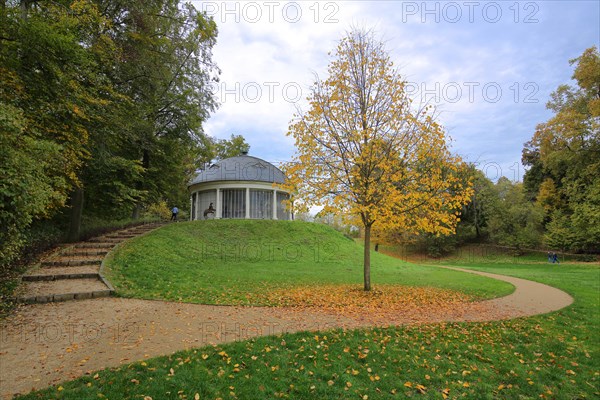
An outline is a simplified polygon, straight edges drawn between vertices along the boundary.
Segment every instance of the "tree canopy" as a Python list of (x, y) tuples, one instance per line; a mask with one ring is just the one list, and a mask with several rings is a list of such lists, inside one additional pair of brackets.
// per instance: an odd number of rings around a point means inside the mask
[(561, 85), (552, 94), (546, 108), (554, 112), (554, 116), (547, 121), (538, 125), (531, 141), (526, 143), (523, 152), (523, 164), (529, 167), (524, 178), (525, 189), (544, 210), (546, 228), (545, 241), (548, 246), (571, 251), (600, 251), (600, 159), (600, 56), (596, 47), (588, 48), (580, 57), (570, 61), (575, 67), (573, 76), (576, 86)]
[(21, 0), (0, 2), (0, 176), (0, 253), (3, 265), (16, 255), (26, 229), (33, 221), (71, 212), (71, 238), (76, 240), (82, 215), (115, 218), (138, 214), (146, 206), (162, 200), (181, 205), (187, 204), (186, 185), (196, 169), (196, 162), (203, 157), (208, 139), (202, 129), (202, 124), (217, 105), (209, 87), (220, 72), (212, 60), (212, 49), (216, 42), (217, 30), (215, 22), (189, 4), (182, 5), (176, 0), (131, 1), (67, 0)]
[(290, 188), (296, 192), (295, 207), (324, 206), (325, 211), (356, 218), (364, 226), (365, 240), (364, 269), (364, 289), (370, 291), (370, 238), (372, 226), (382, 230), (399, 229), (422, 232), (449, 233), (454, 231), (458, 218), (458, 212), (470, 196), (469, 184), (462, 181), (459, 172), (463, 166), (461, 160), (449, 152), (444, 129), (435, 120), (433, 110), (430, 106), (415, 107), (405, 90), (405, 82), (395, 68), (382, 42), (378, 41), (373, 32), (356, 29), (348, 33), (339, 43), (328, 68), (328, 78), (324, 81), (317, 78), (309, 96), (309, 111), (299, 111), (290, 125), (288, 135), (294, 136), (297, 152), (292, 161), (286, 167)]

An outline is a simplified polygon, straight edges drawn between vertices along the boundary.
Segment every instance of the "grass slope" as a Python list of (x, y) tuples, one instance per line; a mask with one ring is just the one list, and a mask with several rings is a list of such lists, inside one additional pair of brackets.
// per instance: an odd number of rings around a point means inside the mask
[(451, 323), (380, 329), (340, 330), (312, 333), (306, 332), (259, 338), (247, 341), (180, 352), (111, 370), (103, 371), (23, 397), (23, 399), (96, 399), (100, 398), (139, 399), (147, 398), (256, 399), (286, 398), (293, 399), (386, 399), (390, 398), (451, 399), (590, 399), (600, 397), (600, 344), (597, 336), (600, 326), (600, 266), (560, 264), (561, 267), (536, 264), (489, 263), (481, 259), (471, 263), (456, 263), (464, 267), (538, 280), (569, 292), (576, 299), (573, 305), (561, 311), (536, 317), (489, 323)]
[[(255, 295), (272, 290), (309, 285), (340, 284), (355, 284), (360, 288), (363, 276), (363, 249), (352, 240), (324, 225), (292, 221), (213, 220), (171, 224), (142, 237), (135, 238), (117, 249), (107, 261), (108, 268), (107, 275), (121, 296), (212, 304), (266, 305), (264, 297)], [(509, 284), (486, 278), (463, 273), (407, 263), (378, 253), (372, 253), (372, 281), (375, 288), (379, 284), (398, 284), (414, 286), (429, 286), (457, 290), (482, 298), (496, 297), (510, 293), (514, 289)]]

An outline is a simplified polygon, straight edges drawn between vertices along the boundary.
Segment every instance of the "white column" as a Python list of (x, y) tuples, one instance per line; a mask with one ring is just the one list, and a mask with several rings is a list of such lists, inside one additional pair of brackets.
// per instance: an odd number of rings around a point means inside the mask
[(200, 200), (199, 196), (200, 192), (196, 192), (196, 198), (195, 211), (195, 215), (193, 216), (193, 220), (199, 220), (201, 213), (200, 215), (199, 205), (200, 202), (198, 201)]
[(250, 218), (250, 188), (246, 188), (246, 192), (245, 199), (246, 197), (245, 204), (245, 218), (248, 219)]
[(192, 212), (193, 208), (194, 210), (193, 203), (193, 193), (190, 197), (190, 221), (192, 221), (194, 220), (194, 216)]
[(272, 218), (273, 220), (277, 220), (278, 219), (277, 216), (277, 191), (275, 190), (273, 190), (273, 195), (272, 214)]
[(222, 217), (222, 208), (221, 193), (221, 189), (216, 189), (216, 214), (215, 218), (217, 219), (221, 219)]

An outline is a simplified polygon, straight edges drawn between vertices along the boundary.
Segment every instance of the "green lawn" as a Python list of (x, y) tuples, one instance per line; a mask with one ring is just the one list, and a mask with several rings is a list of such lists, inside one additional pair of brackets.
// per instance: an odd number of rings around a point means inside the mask
[(117, 369), (105, 371), (22, 397), (26, 399), (42, 398), (79, 399), (142, 399), (146, 396), (156, 399), (186, 398), (215, 399), (263, 399), (278, 398), (301, 399), (383, 399), (394, 398), (441, 399), (445, 397), (453, 399), (597, 399), (600, 395), (600, 347), (598, 334), (600, 318), (600, 267), (596, 265), (568, 265), (518, 264), (486, 263), (482, 260), (474, 264), (455, 263), (460, 266), (536, 280), (564, 289), (575, 298), (574, 304), (566, 309), (551, 314), (502, 322), (437, 324), (382, 329), (340, 330), (313, 333), (305, 332), (260, 338), (213, 347), (207, 347), (131, 364)]
[[(264, 296), (255, 296), (272, 290), (305, 285), (338, 284), (355, 284), (360, 288), (363, 276), (362, 265), (363, 249), (352, 240), (324, 225), (292, 221), (211, 220), (171, 224), (142, 237), (136, 238), (123, 245), (107, 259), (107, 276), (116, 288), (119, 296), (181, 301), (208, 304), (223, 304), (266, 305)], [(398, 284), (414, 286), (429, 286), (461, 291), (479, 298), (498, 297), (512, 292), (513, 287), (507, 283), (463, 273), (408, 263), (377, 253), (372, 254), (372, 281), (375, 288), (379, 284)]]

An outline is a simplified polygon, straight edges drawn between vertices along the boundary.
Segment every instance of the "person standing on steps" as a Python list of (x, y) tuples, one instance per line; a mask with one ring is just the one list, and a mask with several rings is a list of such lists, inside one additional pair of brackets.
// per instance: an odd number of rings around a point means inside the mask
[(178, 211), (179, 213), (178, 207), (174, 206), (171, 211), (172, 211), (172, 215), (170, 220), (173, 221), (177, 221), (178, 215)]

